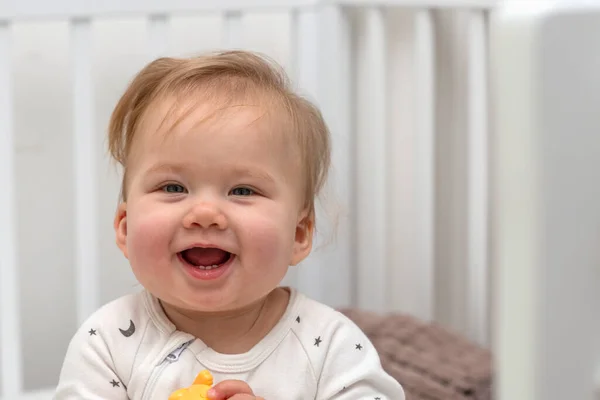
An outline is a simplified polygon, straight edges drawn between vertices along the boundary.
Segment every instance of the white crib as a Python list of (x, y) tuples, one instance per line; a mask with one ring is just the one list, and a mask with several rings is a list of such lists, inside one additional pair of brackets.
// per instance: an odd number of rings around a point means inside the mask
[[(499, 400), (591, 399), (594, 365), (600, 354), (600, 327), (592, 312), (600, 308), (600, 270), (592, 238), (598, 239), (600, 193), (591, 183), (598, 174), (599, 140), (590, 135), (595, 124), (590, 109), (600, 90), (600, 79), (594, 76), (600, 57), (575, 44), (600, 33), (600, 13), (541, 11), (542, 0), (499, 7), (495, 0), (149, 0), (59, 1), (21, 0), (0, 2), (0, 187), (0, 303), (0, 400), (50, 399), (68, 340), (79, 323), (102, 303), (136, 288), (132, 275), (113, 243), (112, 214), (116, 205), (119, 179), (106, 156), (104, 134), (110, 109), (134, 72), (151, 59), (161, 55), (187, 55), (215, 48), (246, 48), (263, 51), (284, 64), (300, 89), (321, 106), (333, 133), (334, 169), (322, 211), (318, 249), (303, 266), (291, 271), (285, 282), (334, 307), (353, 306), (379, 311), (400, 311), (443, 324), (496, 351)], [(585, 136), (585, 146), (564, 138), (564, 123), (572, 125)], [(579, 266), (571, 275), (564, 270), (565, 256), (572, 256)], [(557, 346), (561, 337), (574, 337), (570, 352)], [(585, 60), (580, 64), (566, 62), (560, 51)], [(570, 203), (578, 207), (579, 215), (562, 212)], [(551, 364), (562, 360), (570, 363), (568, 372)], [(561, 320), (583, 329), (566, 332)], [(560, 310), (560, 318), (550, 318), (553, 309)], [(585, 98), (572, 91), (587, 89)], [(555, 83), (570, 72), (569, 81)], [(570, 34), (563, 40), (557, 29)], [(331, 213), (340, 214), (337, 226)], [(559, 112), (572, 106), (572, 114)]]

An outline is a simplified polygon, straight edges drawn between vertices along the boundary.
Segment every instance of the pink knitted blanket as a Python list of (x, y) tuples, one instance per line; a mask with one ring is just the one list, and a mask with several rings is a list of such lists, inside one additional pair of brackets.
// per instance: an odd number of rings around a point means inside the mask
[(492, 361), (490, 352), (451, 332), (437, 325), (424, 323), (413, 317), (399, 314), (382, 315), (356, 310), (340, 310), (359, 326), (373, 342), (381, 357), (383, 368), (403, 385), (407, 395), (407, 400), (492, 400)]

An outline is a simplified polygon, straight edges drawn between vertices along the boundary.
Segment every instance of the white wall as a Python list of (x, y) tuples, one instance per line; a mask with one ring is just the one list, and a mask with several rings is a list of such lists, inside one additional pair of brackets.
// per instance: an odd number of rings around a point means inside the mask
[[(19, 213), (19, 261), (21, 285), (23, 347), (26, 388), (31, 389), (55, 384), (67, 343), (76, 328), (73, 245), (74, 241), (71, 108), (69, 39), (67, 22), (19, 23), (15, 25), (15, 66), (17, 166)], [(445, 11), (435, 14), (436, 65), (437, 117), (436, 215), (435, 244), (436, 294), (434, 302), (434, 319), (460, 331), (466, 330), (466, 242), (464, 236), (466, 220), (466, 187), (465, 140), (466, 106), (464, 100), (466, 80), (465, 59), (466, 13)], [(102, 303), (135, 289), (136, 283), (125, 261), (114, 245), (112, 219), (117, 200), (119, 180), (117, 171), (107, 160), (104, 134), (111, 109), (133, 73), (149, 60), (151, 46), (146, 35), (146, 22), (142, 18), (95, 22), (93, 30), (94, 42), (92, 48), (96, 97), (96, 126), (98, 137), (100, 196), (100, 294)], [(189, 54), (220, 46), (222, 42), (221, 21), (219, 15), (174, 17), (168, 43), (169, 54)], [(247, 30), (243, 37), (245, 46), (267, 52), (285, 65), (289, 65), (289, 16), (281, 13), (249, 15), (244, 21)], [(391, 125), (400, 136), (398, 156), (410, 161), (414, 137), (410, 120), (410, 65), (399, 64), (397, 85), (405, 91), (396, 98), (396, 113), (392, 114)], [(399, 270), (398, 277), (415, 275), (415, 264), (411, 254), (411, 231), (407, 229), (402, 243), (396, 243), (402, 255), (391, 268)], [(390, 310), (411, 311), (410, 281), (391, 283)], [(401, 11), (388, 17), (402, 23), (395, 28), (395, 35), (412, 35), (413, 12)], [(348, 295), (324, 299), (334, 306), (349, 305)], [(408, 185), (397, 192), (410, 198), (411, 189)], [(340, 277), (348, 273), (351, 266), (338, 266)], [(407, 212), (405, 226), (410, 226), (415, 215)], [(350, 291), (351, 282), (340, 282)], [(348, 199), (340, 198), (342, 209)]]
[(496, 108), (494, 115), (496, 135), (493, 144), (495, 208), (494, 219), (494, 258), (498, 290), (495, 346), (498, 396), (502, 400), (593, 400), (600, 394), (600, 289), (600, 120), (598, 112), (600, 101), (600, 7), (586, 2), (568, 1), (554, 8), (538, 4), (525, 11), (517, 4), (496, 16), (492, 22), (493, 75)]

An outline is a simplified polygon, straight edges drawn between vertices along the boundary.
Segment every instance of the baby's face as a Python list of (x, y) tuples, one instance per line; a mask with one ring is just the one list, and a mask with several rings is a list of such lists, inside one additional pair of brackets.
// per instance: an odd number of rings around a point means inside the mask
[(171, 306), (195, 311), (223, 311), (243, 307), (263, 297), (280, 283), (290, 265), (296, 264), (309, 254), (312, 238), (312, 224), (306, 224), (306, 214), (302, 208), (302, 176), (293, 140), (276, 126), (259, 105), (231, 108), (214, 116), (214, 107), (202, 103), (173, 127), (173, 121), (182, 117), (180, 112), (168, 117), (172, 102), (165, 100), (153, 106), (140, 126), (129, 156), (127, 187), (127, 198), (116, 218), (117, 241), (128, 259), (139, 282), (153, 294)]

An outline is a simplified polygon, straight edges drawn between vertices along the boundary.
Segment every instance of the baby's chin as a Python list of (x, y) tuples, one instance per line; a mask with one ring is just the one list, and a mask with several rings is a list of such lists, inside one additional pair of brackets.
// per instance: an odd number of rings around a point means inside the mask
[(200, 295), (196, 293), (191, 296), (180, 296), (176, 297), (170, 296), (165, 296), (163, 301), (160, 296), (157, 296), (163, 304), (163, 308), (166, 308), (195, 319), (200, 319), (203, 317), (230, 317), (239, 316), (248, 313), (252, 313), (263, 306), (265, 300), (269, 293), (262, 295), (257, 294), (254, 296), (241, 298), (236, 296), (230, 298), (225, 295), (217, 298), (207, 293)]
[(192, 293), (188, 296), (180, 292), (178, 296), (167, 295), (163, 296), (155, 296), (161, 300), (163, 307), (168, 307), (178, 311), (179, 313), (193, 315), (197, 316), (208, 315), (228, 314), (250, 306), (255, 302), (251, 301), (245, 301), (241, 299), (230, 299), (224, 296), (217, 298), (209, 293)]

